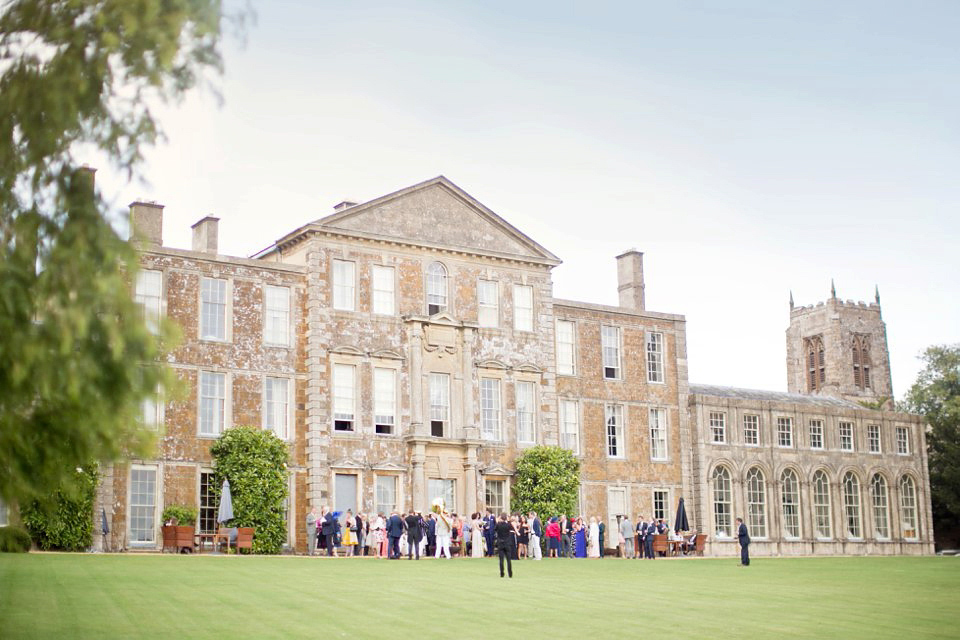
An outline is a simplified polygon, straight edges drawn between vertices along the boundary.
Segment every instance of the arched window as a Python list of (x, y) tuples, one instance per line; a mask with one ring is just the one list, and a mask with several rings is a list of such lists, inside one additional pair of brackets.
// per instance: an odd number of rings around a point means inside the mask
[(713, 493), (715, 533), (716, 537), (731, 537), (731, 527), (732, 495), (730, 474), (726, 467), (720, 466), (713, 471)]
[(823, 388), (825, 381), (825, 352), (822, 337), (818, 335), (804, 340), (807, 363), (807, 372), (808, 392), (818, 391)]
[(844, 477), (842, 483), (844, 509), (844, 513), (847, 537), (852, 538), (861, 538), (860, 493), (860, 488), (858, 478), (851, 472), (847, 472)]
[(448, 290), (447, 275), (447, 271), (444, 265), (438, 262), (433, 262), (428, 266), (427, 273), (427, 299), (428, 315), (434, 315), (447, 309), (447, 296)]
[(870, 380), (870, 369), (869, 336), (865, 335), (855, 335), (853, 340), (852, 353), (853, 362), (854, 384), (859, 389), (869, 389), (871, 385)]
[(916, 539), (918, 535), (915, 485), (913, 479), (909, 476), (903, 476), (900, 480), (899, 484), (900, 492), (900, 509), (902, 525), (903, 537), (907, 539)]
[(831, 520), (831, 511), (830, 488), (828, 479), (826, 473), (821, 470), (815, 473), (813, 479), (813, 489), (814, 523), (817, 537), (824, 539), (830, 538), (832, 533)]
[(796, 475), (794, 471), (787, 469), (781, 474), (781, 498), (783, 513), (784, 535), (787, 538), (800, 538), (800, 528), (799, 509), (800, 505), (799, 496), (799, 483)]
[(765, 485), (764, 473), (757, 467), (753, 467), (748, 472), (746, 477), (747, 493), (747, 523), (749, 531), (751, 537), (763, 538), (767, 537), (766, 516)]
[(874, 521), (874, 533), (876, 538), (882, 539), (886, 539), (890, 537), (888, 508), (888, 500), (887, 483), (883, 476), (878, 473), (873, 476), (871, 483), (871, 487)]

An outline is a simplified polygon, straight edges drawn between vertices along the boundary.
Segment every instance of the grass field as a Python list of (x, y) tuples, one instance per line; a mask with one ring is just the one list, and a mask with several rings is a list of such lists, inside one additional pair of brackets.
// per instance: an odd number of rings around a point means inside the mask
[(318, 638), (395, 638), (411, 634), (430, 640), (509, 637), (524, 640), (577, 637), (589, 639), (657, 637), (681, 640), (700, 638), (895, 638), (960, 637), (960, 558), (838, 558), (756, 559), (750, 568), (738, 568), (736, 559), (618, 560), (551, 560), (517, 562), (514, 580), (500, 579), (495, 559), (398, 561), (291, 557), (41, 554), (0, 554), (0, 638)]

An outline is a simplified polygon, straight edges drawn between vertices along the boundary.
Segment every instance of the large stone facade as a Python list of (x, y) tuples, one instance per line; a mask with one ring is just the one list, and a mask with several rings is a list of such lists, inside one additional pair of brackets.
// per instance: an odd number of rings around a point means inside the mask
[[(710, 534), (714, 554), (732, 552), (715, 510), (751, 511), (760, 553), (922, 553), (932, 550), (923, 425), (916, 417), (868, 409), (841, 399), (784, 394), (775, 401), (758, 392), (739, 396), (724, 388), (691, 387), (688, 381), (684, 316), (645, 310), (643, 254), (632, 250), (618, 257), (619, 307), (554, 299), (551, 274), (559, 259), (441, 176), (363, 204), (341, 203), (334, 214), (298, 228), (252, 259), (217, 255), (217, 219), (205, 218), (196, 224), (192, 251), (162, 247), (162, 206), (135, 202), (130, 211), (143, 251), (144, 280), (137, 292), (146, 309), (166, 315), (182, 328), (182, 343), (168, 358), (187, 392), (162, 406), (144, 408), (162, 432), (157, 457), (107, 469), (99, 498), (112, 520), (109, 549), (158, 548), (159, 513), (168, 504), (192, 504), (201, 507), (200, 528), (210, 528), (214, 508), (207, 489), (211, 476), (210, 444), (228, 427), (251, 424), (274, 430), (290, 443), (289, 546), (304, 549), (303, 514), (313, 505), (372, 512), (425, 507), (439, 495), (457, 512), (509, 508), (510, 484), (517, 455), (538, 443), (573, 448), (582, 462), (580, 510), (614, 524), (619, 513), (671, 517), (684, 497), (694, 526)], [(827, 472), (832, 503), (830, 536), (812, 535), (812, 473)], [(862, 502), (859, 537), (846, 534), (841, 492), (847, 471), (857, 474)], [(784, 529), (780, 484), (784, 469), (796, 471), (799, 529)], [(899, 428), (909, 428), (908, 452), (867, 453), (866, 428), (882, 427), (885, 446), (894, 448)], [(877, 474), (886, 480), (888, 527), (871, 536), (881, 509), (866, 501)], [(734, 425), (744, 412), (757, 412), (762, 432), (757, 446), (739, 441)], [(792, 448), (771, 446), (777, 417), (793, 418), (798, 441)], [(903, 527), (900, 491), (904, 477), (915, 483), (914, 529)], [(823, 448), (808, 448), (799, 431), (811, 418), (823, 421)], [(711, 440), (710, 413), (726, 413), (730, 440)], [(730, 475), (730, 503), (715, 500), (715, 473), (722, 468)], [(839, 422), (852, 421), (857, 447), (839, 450)], [(763, 504), (746, 499), (744, 478), (757, 485), (755, 469), (762, 470)], [(886, 351), (885, 334), (870, 344), (874, 364)]]

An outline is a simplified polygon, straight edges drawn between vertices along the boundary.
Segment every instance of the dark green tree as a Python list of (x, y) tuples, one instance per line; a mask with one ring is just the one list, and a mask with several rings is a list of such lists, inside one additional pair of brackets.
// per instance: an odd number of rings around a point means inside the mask
[(544, 522), (550, 517), (562, 514), (574, 515), (576, 509), (580, 480), (580, 463), (570, 450), (551, 446), (538, 446), (527, 450), (517, 458), (515, 475), (512, 484), (511, 508), (515, 511), (524, 513), (535, 510)]
[(932, 346), (927, 349), (921, 357), (925, 364), (916, 381), (909, 390), (901, 409), (924, 416), (930, 427), (926, 435), (934, 526), (939, 545), (960, 543), (960, 344)]
[(21, 505), (21, 517), (24, 525), (39, 548), (45, 550), (82, 551), (90, 547), (92, 543), (93, 527), (93, 509), (98, 479), (98, 465), (89, 465), (86, 467), (73, 470), (72, 479), (68, 484), (70, 491), (58, 490), (50, 494)]
[(219, 505), (219, 494), (224, 479), (228, 479), (230, 483), (234, 517), (229, 526), (256, 528), (253, 546), (254, 553), (274, 554), (279, 553), (286, 538), (286, 530), (284, 520), (284, 506), (288, 496), (287, 473), (288, 453), (287, 444), (275, 436), (272, 432), (253, 427), (238, 427), (227, 430), (211, 448), (211, 453), (214, 459), (217, 501)]
[(158, 337), (149, 332), (130, 294), (137, 258), (130, 243), (118, 236), (109, 221), (110, 215), (95, 189), (90, 171), (78, 170), (79, 157), (93, 157), (134, 178), (145, 150), (162, 136), (150, 106), (182, 98), (207, 69), (220, 70), (221, 3), (217, 0), (12, 0), (0, 6), (0, 498), (21, 503), (56, 490), (69, 491), (75, 468), (93, 460), (106, 462), (149, 453), (151, 438), (138, 419), (140, 403), (172, 379), (157, 363), (169, 334), (162, 326)]

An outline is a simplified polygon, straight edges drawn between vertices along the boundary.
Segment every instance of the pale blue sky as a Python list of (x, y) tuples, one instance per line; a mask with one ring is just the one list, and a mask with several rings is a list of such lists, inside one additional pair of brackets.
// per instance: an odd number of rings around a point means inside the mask
[(960, 304), (957, 299), (960, 187), (955, 174), (960, 162), (960, 2), (676, 2), (581, 3), (531, 2), (253, 2), (258, 18), (243, 47), (227, 42), (221, 108), (208, 94), (163, 114), (170, 143), (149, 154), (147, 186), (125, 184), (105, 170), (98, 181), (118, 206), (140, 197), (166, 204), (165, 244), (189, 247), (189, 225), (208, 213), (221, 217), (221, 251), (248, 256), (345, 199), (364, 201), (442, 173), (565, 261), (554, 271), (555, 295), (591, 302), (617, 303), (614, 256), (631, 246), (645, 252), (648, 309), (687, 315), (690, 380), (699, 382), (784, 390), (788, 292), (801, 305), (826, 299), (833, 276), (839, 297), (870, 301), (879, 284), (891, 350), (895, 393), (900, 398), (919, 370), (916, 355), (929, 344), (960, 341)]

